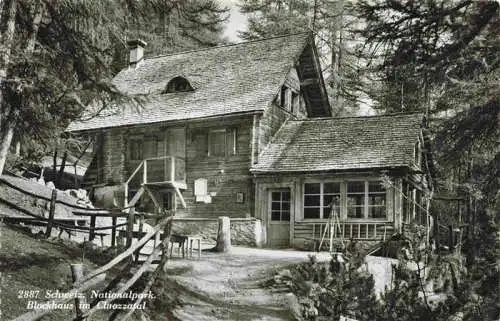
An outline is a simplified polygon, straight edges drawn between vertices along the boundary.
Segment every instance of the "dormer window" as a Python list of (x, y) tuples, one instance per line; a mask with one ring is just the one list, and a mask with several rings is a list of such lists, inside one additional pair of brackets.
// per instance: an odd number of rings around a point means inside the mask
[(193, 91), (193, 89), (189, 82), (186, 78), (180, 77), (175, 77), (169, 81), (164, 92), (165, 93), (184, 92), (189, 91)]

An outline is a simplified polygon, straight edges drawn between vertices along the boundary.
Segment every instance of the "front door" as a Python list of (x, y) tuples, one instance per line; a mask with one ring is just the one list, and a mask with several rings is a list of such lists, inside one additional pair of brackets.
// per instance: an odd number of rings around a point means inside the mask
[(269, 198), (268, 202), (269, 206), (269, 216), (268, 241), (270, 247), (288, 247), (290, 238), (290, 229), (291, 207), (291, 193), (289, 188), (283, 188), (281, 189), (275, 189), (269, 190)]

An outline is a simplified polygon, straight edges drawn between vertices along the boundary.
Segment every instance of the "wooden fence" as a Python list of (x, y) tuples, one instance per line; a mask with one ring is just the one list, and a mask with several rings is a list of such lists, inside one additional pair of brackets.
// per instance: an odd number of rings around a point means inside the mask
[[(80, 276), (68, 291), (58, 299), (47, 302), (52, 306), (63, 304), (75, 299), (81, 293), (99, 284), (104, 282), (105, 273), (126, 260), (125, 265), (120, 268), (121, 272), (106, 286), (105, 291), (113, 291), (113, 297), (102, 300), (97, 298), (90, 304), (90, 308), (86, 310), (76, 309), (78, 320), (84, 320), (99, 310), (99, 306), (111, 302), (133, 286), (144, 273), (148, 271), (156, 258), (161, 257), (160, 262), (147, 282), (141, 294), (147, 294), (158, 275), (164, 270), (167, 260), (174, 212), (163, 212), (163, 214), (136, 213), (134, 207), (122, 208), (111, 211), (106, 210), (81, 208), (74, 211), (74, 215), (90, 217), (90, 226), (75, 226), (62, 223), (56, 219), (54, 214), (57, 195), (56, 189), (52, 194), (48, 218), (32, 213), (26, 209), (16, 208), (33, 219), (46, 224), (45, 236), (49, 237), (54, 226), (62, 229), (89, 233), (89, 241), (94, 239), (97, 231), (104, 230), (111, 230), (111, 245), (116, 246), (117, 229), (126, 226), (126, 249), (106, 264), (92, 271), (86, 275)], [(11, 321), (35, 321), (53, 312), (54, 308), (31, 310), (17, 317)], [(153, 251), (140, 266), (136, 271), (132, 270), (133, 263), (139, 263), (139, 254), (144, 245), (154, 239)], [(142, 232), (142, 222), (147, 218), (156, 219), (157, 223), (149, 232)], [(112, 217), (112, 225), (108, 226), (96, 227), (96, 217)], [(134, 311), (133, 307), (118, 320), (122, 321), (128, 320)], [(146, 295), (139, 295), (133, 306), (137, 307)], [(133, 230), (135, 218), (139, 219), (139, 232)], [(117, 218), (126, 218), (126, 223), (117, 224)], [(117, 320), (118, 315), (113, 313), (108, 320)], [(127, 280), (123, 280), (128, 274), (133, 274)], [(138, 238), (137, 242), (133, 245), (133, 238)], [(131, 259), (135, 256), (135, 260)]]

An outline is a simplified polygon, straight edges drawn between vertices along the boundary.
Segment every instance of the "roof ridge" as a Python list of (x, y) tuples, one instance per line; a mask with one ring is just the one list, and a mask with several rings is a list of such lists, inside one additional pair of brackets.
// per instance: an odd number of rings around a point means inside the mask
[(190, 53), (215, 49), (235, 46), (247, 44), (252, 43), (261, 42), (275, 39), (288, 37), (300, 35), (308, 35), (310, 31), (306, 31), (302, 32), (288, 34), (285, 34), (271, 37), (252, 40), (235, 43), (219, 45), (214, 46), (195, 49), (165, 54), (162, 54), (150, 57), (145, 57), (144, 60), (155, 59), (171, 56)]
[(417, 112), (407, 113), (402, 112), (398, 113), (387, 114), (375, 115), (353, 116), (331, 117), (316, 117), (312, 118), (294, 119), (290, 121), (314, 121), (329, 120), (348, 119), (359, 119), (380, 118), (388, 117), (401, 116), (409, 116), (422, 115), (423, 117), (424, 113), (422, 112)]

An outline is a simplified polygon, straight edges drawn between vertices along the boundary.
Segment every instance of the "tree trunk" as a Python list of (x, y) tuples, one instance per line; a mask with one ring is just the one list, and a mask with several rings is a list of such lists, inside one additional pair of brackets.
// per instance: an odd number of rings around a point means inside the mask
[(215, 249), (216, 252), (221, 252), (226, 253), (231, 251), (231, 238), (230, 223), (230, 219), (229, 217), (225, 217), (223, 216), (218, 218), (218, 232), (217, 241)]
[(0, 145), (0, 176), (3, 172), (3, 171), (7, 157), (11, 143), (13, 136), (14, 132), (15, 122), (13, 121), (7, 125), (6, 131), (2, 138)]
[[(4, 11), (6, 11), (5, 15), (7, 19), (5, 32), (1, 34), (0, 43), (2, 44), (0, 48), (0, 88), (2, 88), (7, 76), (7, 71), (10, 60), (12, 43), (15, 31), (15, 21), (17, 10), (17, 0), (11, 0), (5, 4), (1, 3), (2, 9), (0, 18), (4, 16)], [(4, 91), (0, 90), (0, 132), (5, 132), (7, 137), (8, 129), (2, 129), (8, 126), (8, 122), (10, 111), (9, 105), (4, 103), (3, 92)], [(3, 163), (0, 167), (0, 175), (3, 170)], [(3, 147), (3, 140), (2, 145)]]
[(64, 172), (68, 154), (67, 150), (65, 150), (63, 156), (58, 174), (56, 179), (55, 186), (59, 188), (61, 184), (62, 179)]

